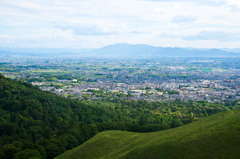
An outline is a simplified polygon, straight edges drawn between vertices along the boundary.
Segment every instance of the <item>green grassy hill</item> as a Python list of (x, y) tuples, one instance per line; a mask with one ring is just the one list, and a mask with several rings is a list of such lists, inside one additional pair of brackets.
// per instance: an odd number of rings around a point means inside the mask
[(233, 111), (229, 111), (221, 113), (208, 117), (187, 125), (172, 129), (151, 133), (138, 133), (118, 131), (106, 131), (98, 134), (85, 143), (74, 149), (66, 152), (63, 154), (57, 157), (57, 159), (89, 159), (93, 158), (100, 159), (116, 159), (120, 158), (127, 159), (154, 159), (159, 158), (163, 159), (180, 158), (182, 159), (187, 158), (202, 159), (207, 158), (212, 159), (216, 158), (217, 159), (240, 158), (240, 110)]

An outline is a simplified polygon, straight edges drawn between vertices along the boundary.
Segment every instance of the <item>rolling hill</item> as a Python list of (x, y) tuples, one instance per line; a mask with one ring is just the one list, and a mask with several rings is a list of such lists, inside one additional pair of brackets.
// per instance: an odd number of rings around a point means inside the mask
[(224, 112), (208, 117), (187, 125), (172, 129), (150, 133), (138, 133), (118, 131), (106, 131), (98, 134), (88, 141), (78, 147), (64, 153), (55, 159), (94, 159), (92, 158), (101, 159), (160, 159), (182, 158), (180, 159), (189, 158), (200, 159), (207, 158), (212, 159), (227, 158), (236, 159), (240, 158), (240, 124), (239, 126), (240, 118), (240, 110), (233, 111)]
[[(0, 74), (0, 158), (5, 159), (36, 158), (51, 159), (83, 143), (91, 138), (96, 134), (105, 130), (125, 130), (139, 132), (149, 132), (168, 129), (188, 123), (199, 117), (200, 118), (205, 114), (206, 116), (231, 109), (235, 109), (240, 108), (238, 104), (232, 102), (231, 106), (225, 106), (220, 104), (202, 103), (187, 103), (176, 101), (165, 103), (150, 103), (146, 101), (140, 101), (134, 102), (126, 101), (122, 101), (122, 106), (117, 103), (111, 103), (103, 101), (83, 101), (73, 100), (58, 96), (50, 92), (43, 91), (27, 83), (19, 81), (15, 81), (7, 78)], [(145, 139), (150, 141), (156, 137), (151, 135), (141, 136), (145, 134), (130, 133), (118, 131), (108, 131), (105, 139), (105, 133), (101, 133), (96, 136), (103, 149), (97, 149), (92, 144), (88, 145), (94, 149), (92, 154), (98, 158), (101, 153), (95, 153), (100, 151), (108, 154), (115, 153), (108, 158), (115, 158), (114, 154), (126, 154), (129, 152), (122, 146), (129, 142), (129, 146), (134, 148), (135, 144), (143, 143), (143, 149)], [(154, 119), (155, 114), (146, 114), (142, 109), (154, 110), (161, 107), (163, 110), (167, 107), (172, 109), (170, 114), (162, 114), (161, 120), (147, 120), (151, 118)], [(84, 155), (89, 155), (88, 146), (84, 150)], [(233, 131), (229, 131), (232, 136), (235, 135)], [(108, 145), (110, 140), (115, 142)], [(124, 111), (128, 107), (128, 114)], [(105, 141), (106, 147), (102, 146)], [(111, 109), (113, 107), (122, 109)], [(226, 117), (226, 121), (231, 120)], [(122, 136), (124, 140), (119, 140)], [(117, 143), (120, 147), (116, 147)], [(231, 127), (226, 127), (230, 130)], [(227, 126), (231, 124), (226, 123)], [(176, 107), (178, 110), (176, 113)], [(135, 153), (133, 150), (131, 153)], [(104, 158), (109, 156), (103, 156)], [(180, 112), (181, 116), (178, 115)]]

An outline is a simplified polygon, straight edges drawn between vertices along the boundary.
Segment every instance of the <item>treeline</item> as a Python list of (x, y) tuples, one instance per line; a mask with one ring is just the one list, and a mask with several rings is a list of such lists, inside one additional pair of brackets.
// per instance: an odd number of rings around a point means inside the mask
[(30, 84), (8, 79), (0, 75), (0, 158), (3, 159), (39, 158), (44, 159), (50, 159), (60, 154), (81, 144), (92, 137), (99, 132), (107, 130), (123, 130), (139, 132), (148, 132), (162, 130), (179, 126), (193, 121), (199, 118), (227, 110), (239, 108), (239, 104), (237, 102), (222, 104), (212, 104), (204, 101), (198, 102), (191, 102), (185, 103), (180, 101), (164, 102), (130, 101), (123, 101), (117, 98), (110, 98), (103, 101), (90, 101), (86, 100), (78, 101), (61, 97), (49, 92), (44, 92)]
[(96, 106), (103, 109), (108, 112), (112, 113), (116, 113), (122, 118), (121, 121), (127, 121), (136, 122), (140, 120), (140, 118), (144, 116), (146, 123), (151, 124), (160, 124), (165, 123), (170, 124), (174, 121), (182, 124), (186, 124), (193, 121), (198, 119), (204, 117), (224, 111), (235, 109), (239, 109), (240, 107), (239, 103), (237, 101), (231, 102), (225, 102), (224, 104), (220, 103), (210, 103), (206, 101), (199, 101), (195, 102), (193, 101), (185, 102), (178, 100), (165, 102), (157, 101), (153, 102), (149, 102), (145, 100), (132, 101), (128, 100), (122, 100), (119, 98), (115, 98), (112, 97), (108, 98), (103, 98), (106, 100), (96, 101), (82, 100), (87, 105)]

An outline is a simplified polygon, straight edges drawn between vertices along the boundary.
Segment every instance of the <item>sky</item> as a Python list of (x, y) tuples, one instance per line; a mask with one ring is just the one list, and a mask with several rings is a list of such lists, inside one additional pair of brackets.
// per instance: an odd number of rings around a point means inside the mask
[(0, 47), (31, 47), (54, 48), (98, 48), (117, 43), (144, 44), (155, 46), (170, 47), (216, 48), (240, 48), (240, 0), (19, 0), (0, 0)]

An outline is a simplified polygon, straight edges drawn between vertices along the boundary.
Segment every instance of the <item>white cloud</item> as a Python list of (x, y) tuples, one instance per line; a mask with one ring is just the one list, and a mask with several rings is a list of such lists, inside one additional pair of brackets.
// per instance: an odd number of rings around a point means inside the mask
[(228, 41), (232, 42), (235, 41), (239, 41), (240, 37), (240, 32), (235, 32), (237, 33), (231, 32), (215, 31), (203, 31), (199, 33), (198, 34), (184, 37), (182, 38), (185, 40), (191, 41), (196, 40), (213, 40), (226, 42)]
[(191, 16), (177, 16), (173, 18), (172, 21), (174, 23), (188, 23), (193, 22), (197, 20), (197, 17)]
[(78, 0), (80, 1), (71, 0), (67, 1), (63, 0), (20, 0), (22, 1), (11, 0), (7, 1), (0, 1), (0, 46), (14, 46), (55, 47), (100, 47), (104, 45), (121, 42), (138, 43), (142, 43), (160, 46), (165, 46), (198, 47), (214, 47), (218, 46), (225, 47), (239, 47), (239, 42), (238, 37), (234, 36), (240, 28), (240, 0), (198, 0), (194, 1), (190, 0), (120, 0), (116, 1), (106, 0)]

